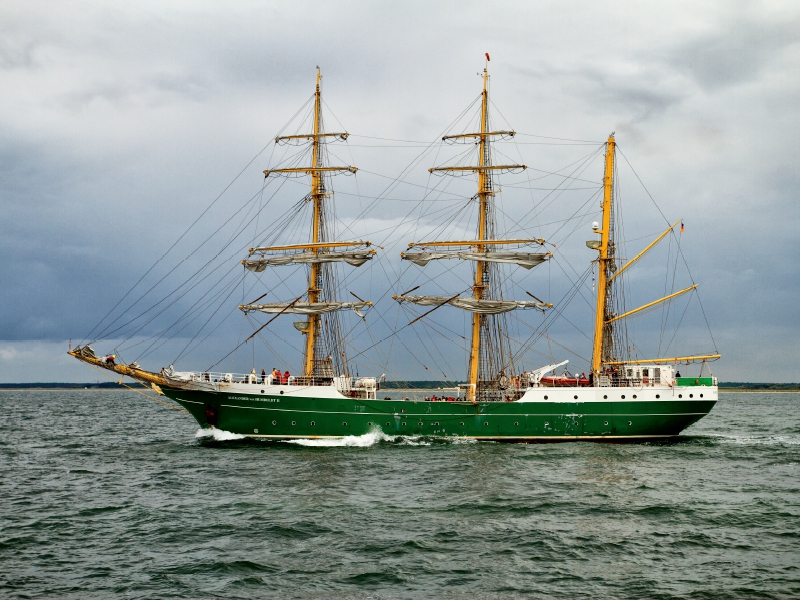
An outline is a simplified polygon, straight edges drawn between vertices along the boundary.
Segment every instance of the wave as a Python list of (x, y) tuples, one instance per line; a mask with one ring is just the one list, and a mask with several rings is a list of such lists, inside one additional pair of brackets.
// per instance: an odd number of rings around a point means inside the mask
[(476, 443), (474, 439), (455, 437), (434, 437), (399, 435), (390, 435), (386, 434), (378, 428), (376, 428), (367, 433), (359, 436), (346, 436), (342, 438), (330, 439), (303, 439), (285, 440), (286, 443), (312, 447), (369, 447), (383, 442), (409, 446), (429, 446), (435, 443), (449, 443), (453, 444)]
[(770, 446), (774, 445), (779, 446), (793, 446), (800, 445), (800, 437), (791, 435), (766, 435), (762, 436), (752, 435), (737, 435), (731, 436), (720, 434), (713, 434), (705, 436), (711, 438), (720, 443), (760, 446), (763, 445)]
[[(377, 427), (366, 434), (346, 436), (341, 438), (305, 438), (286, 440), (264, 440), (273, 443), (286, 443), (310, 447), (370, 447), (382, 442), (408, 446), (429, 446), (435, 443), (460, 444), (471, 443), (477, 443), (477, 440), (463, 437), (435, 437), (400, 435), (388, 435)], [(250, 439), (248, 436), (234, 433), (216, 428), (201, 428), (195, 433), (195, 438), (218, 442)]]
[(196, 432), (195, 437), (205, 439), (210, 438), (216, 441), (226, 441), (246, 439), (246, 436), (214, 428), (202, 428)]
[(399, 436), (390, 436), (385, 434), (379, 429), (375, 429), (365, 434), (358, 436), (346, 436), (342, 438), (330, 439), (305, 439), (285, 440), (286, 442), (303, 446), (318, 447), (367, 447), (372, 446), (380, 442), (393, 442)]

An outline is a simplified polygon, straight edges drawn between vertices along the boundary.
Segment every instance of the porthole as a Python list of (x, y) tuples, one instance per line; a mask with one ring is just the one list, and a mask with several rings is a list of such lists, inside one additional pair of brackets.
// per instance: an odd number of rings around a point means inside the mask
[(387, 421), (386, 426), (390, 426), (390, 422), (388, 422)]
[(464, 426), (464, 422), (460, 422), (460, 426)]
[(690, 394), (689, 397), (692, 398), (693, 398), (693, 394)]
[(265, 393), (265, 390), (261, 389), (263, 390), (260, 390), (260, 393), (263, 394)]
[(634, 400), (635, 398), (636, 400), (637, 396), (635, 393), (632, 397), (633, 397)]
[(607, 399), (608, 397), (609, 396), (605, 395), (604, 394), (603, 399)]
[(484, 426), (488, 426), (488, 422), (484, 422)]
[(700, 397), (701, 398), (703, 398), (703, 394), (701, 392)]
[(343, 426), (347, 426), (347, 422), (343, 422)]
[(258, 434), (259, 430), (258, 429), (254, 429), (254, 433), (257, 434)]
[(544, 400), (548, 400), (548, 396), (546, 394), (544, 397)]
[(439, 426), (439, 422), (434, 422), (434, 426)]
[(292, 421), (292, 426), (295, 426), (296, 425), (296, 421)]
[(576, 395), (574, 395), (574, 399), (578, 399), (578, 396)]
[(313, 426), (315, 426), (315, 421), (311, 421), (310, 425)]
[(544, 422), (545, 427), (546, 426), (549, 426), (549, 422), (545, 421), (547, 422)]
[(621, 395), (621, 399), (625, 399), (625, 395), (623, 395), (625, 394)]
[(405, 426), (406, 424), (406, 422), (402, 422), (402, 426)]
[(660, 398), (660, 394), (656, 394), (656, 399), (659, 399)]
[(372, 422), (368, 422), (367, 425), (370, 426), (372, 425)]
[(682, 394), (678, 394), (680, 395), (677, 397), (682, 398)]
[(606, 426), (608, 425), (608, 421), (604, 421), (604, 425)]
[(632, 425), (632, 421), (628, 421), (628, 424), (629, 426)]
[(272, 422), (272, 425), (276, 425), (276, 421), (274, 419)]
[(280, 390), (280, 394), (284, 394), (284, 391), (282, 390)]
[(514, 425), (517, 426), (519, 425), (519, 422), (514, 422)]
[(423, 425), (423, 422), (419, 422), (418, 425), (421, 426)]

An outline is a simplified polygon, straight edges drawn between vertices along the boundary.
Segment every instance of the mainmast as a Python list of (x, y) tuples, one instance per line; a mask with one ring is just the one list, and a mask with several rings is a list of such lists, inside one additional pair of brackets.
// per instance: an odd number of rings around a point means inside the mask
[[(491, 179), (485, 167), (490, 163), (488, 131), (488, 59), (483, 74), (483, 84), (481, 114), (481, 130), (479, 138), (479, 160), (478, 181), (479, 215), (477, 238), (481, 241), (490, 239), (494, 232), (487, 233), (488, 201), (493, 192), (491, 188)], [(477, 387), (480, 359), (481, 329), (486, 317), (479, 313), (473, 313), (472, 322), (470, 353), (467, 382), (469, 399), (474, 400)], [(476, 264), (473, 294), (475, 299), (480, 300), (489, 284), (486, 263), (479, 260)], [(487, 245), (480, 243), (477, 247), (478, 252), (484, 252)]]
[(605, 167), (603, 183), (604, 191), (602, 206), (602, 223), (600, 229), (594, 229), (595, 233), (599, 233), (601, 237), (599, 244), (596, 317), (592, 361), (592, 372), (596, 382), (604, 361), (612, 360), (613, 349), (612, 328), (610, 321), (611, 316), (611, 287), (608, 280), (613, 274), (611, 270), (615, 268), (614, 257), (614, 242), (611, 236), (611, 218), (613, 203), (613, 175), (615, 155), (615, 140), (613, 132), (608, 139), (605, 160)]
[[(325, 195), (324, 177), (318, 169), (322, 164), (322, 145), (319, 138), (321, 121), (321, 73), (318, 67), (317, 71), (313, 122), (311, 188), (310, 196), (313, 203), (312, 242), (315, 246), (312, 250), (313, 254), (318, 254), (320, 249), (317, 245), (324, 234), (321, 229), (321, 219), (322, 201)], [(315, 345), (319, 331), (321, 315), (310, 315), (306, 332), (306, 343), (304, 361), (304, 374), (309, 377), (314, 375), (314, 369), (316, 357)], [(321, 288), (320, 263), (316, 262), (310, 265), (307, 295), (309, 303), (318, 302)]]
[[(492, 282), (497, 280), (497, 263), (513, 264), (530, 269), (551, 257), (549, 253), (522, 251), (497, 251), (498, 246), (536, 244), (540, 246), (545, 242), (541, 239), (497, 239), (494, 224), (494, 199), (496, 192), (493, 188), (492, 173), (499, 171), (524, 170), (526, 166), (517, 164), (491, 165), (491, 139), (495, 137), (513, 138), (515, 131), (490, 131), (488, 85), (488, 57), (484, 71), (479, 132), (445, 136), (442, 141), (476, 143), (479, 153), (478, 164), (473, 166), (448, 166), (430, 168), (429, 172), (456, 175), (469, 172), (477, 173), (479, 212), (475, 240), (414, 242), (409, 243), (409, 249), (420, 248), (424, 250), (401, 253), (402, 258), (421, 266), (427, 265), (431, 260), (458, 259), (476, 262), (472, 298), (398, 295), (393, 298), (399, 302), (408, 302), (423, 306), (439, 307), (447, 304), (473, 313), (470, 340), (470, 351), (467, 376), (467, 398), (473, 402), (482, 397), (501, 400), (506, 394), (504, 372), (507, 366), (502, 329), (496, 317), (514, 309), (535, 308), (543, 310), (553, 305), (537, 300), (520, 301), (503, 299), (500, 289), (491, 289)], [(461, 250), (438, 250), (443, 247), (462, 248)]]

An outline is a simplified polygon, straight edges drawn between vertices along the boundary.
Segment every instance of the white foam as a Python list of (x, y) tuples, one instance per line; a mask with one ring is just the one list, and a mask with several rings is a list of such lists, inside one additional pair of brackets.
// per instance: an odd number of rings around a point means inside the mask
[(777, 435), (755, 436), (729, 436), (718, 434), (712, 434), (707, 437), (717, 438), (722, 443), (728, 443), (740, 445), (787, 445), (791, 446), (800, 445), (800, 439), (796, 436)]
[[(359, 436), (346, 436), (342, 438), (330, 439), (302, 439), (286, 440), (286, 442), (308, 447), (369, 447), (381, 442), (393, 442), (399, 445), (416, 446), (432, 446), (432, 438), (423, 436), (393, 435), (384, 434), (378, 427), (367, 433)], [(437, 438), (437, 440), (455, 444), (476, 443), (477, 440), (463, 437), (450, 436)]]
[(389, 436), (385, 434), (379, 429), (372, 429), (374, 430), (360, 436), (346, 436), (342, 438), (330, 439), (303, 439), (287, 440), (288, 443), (292, 443), (304, 446), (329, 447), (368, 447), (376, 444), (381, 441), (394, 441), (397, 436)]
[(214, 428), (204, 428), (197, 431), (195, 435), (196, 438), (213, 438), (214, 441), (225, 441), (245, 439), (246, 436)]
[(399, 445), (420, 446), (427, 446), (431, 445), (431, 440), (423, 438), (419, 436), (395, 436), (395, 439), (399, 441)]
[[(307, 438), (288, 440), (281, 440), (289, 443), (312, 447), (369, 447), (382, 442), (393, 442), (399, 445), (416, 446), (428, 446), (432, 444), (431, 438), (420, 436), (394, 435), (387, 435), (377, 427), (369, 432), (359, 436), (347, 436), (340, 438), (329, 438), (313, 439)], [(196, 431), (195, 438), (210, 438), (216, 441), (227, 441), (245, 439), (247, 436), (215, 428), (203, 428)], [(452, 436), (438, 438), (439, 440), (455, 444), (474, 443), (478, 440), (469, 438)]]
[(453, 437), (447, 438), (447, 442), (448, 441), (453, 444), (474, 444), (478, 443), (478, 439), (460, 436), (455, 436)]

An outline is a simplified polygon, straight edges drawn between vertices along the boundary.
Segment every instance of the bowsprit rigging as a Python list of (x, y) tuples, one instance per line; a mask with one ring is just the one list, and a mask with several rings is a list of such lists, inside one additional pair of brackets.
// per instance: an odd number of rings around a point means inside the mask
[[(471, 197), (450, 193), (447, 209), (420, 213), (417, 222), (436, 213), (450, 221), (411, 242), (395, 261), (408, 266), (404, 273), (468, 272), (469, 283), (458, 293), (444, 277), (433, 276), (395, 289), (410, 288), (386, 301), (398, 310), (415, 311), (412, 319), (356, 356), (416, 326), (456, 334), (437, 320), (460, 309), (465, 321), (465, 369), (461, 390), (448, 398), (380, 398), (381, 376), (353, 376), (348, 359), (348, 333), (340, 320), (354, 313), (362, 324), (374, 313), (387, 322), (370, 301), (343, 286), (343, 273), (368, 272), (370, 263), (389, 260), (374, 236), (337, 235), (331, 183), (335, 174), (356, 174), (358, 167), (331, 163), (326, 145), (348, 140), (349, 132), (326, 132), (322, 114), (322, 75), (317, 69), (315, 91), (309, 105), (311, 128), (275, 137), (275, 145), (291, 146), (293, 155), (264, 170), (265, 185), (278, 178), (308, 178), (311, 189), (285, 213), (260, 232), (251, 214), (255, 204), (241, 215), (241, 224), (255, 223), (255, 234), (237, 257), (235, 278), (219, 276), (216, 285), (226, 289), (242, 284), (242, 301), (233, 304), (230, 291), (217, 290), (177, 320), (193, 318), (220, 302), (250, 321), (263, 320), (231, 353), (257, 336), (278, 355), (295, 346), (267, 327), (276, 319), (305, 318), (293, 322), (295, 339), (302, 339), (302, 371), (233, 373), (206, 371), (146, 370), (135, 361), (126, 364), (117, 353), (99, 358), (88, 343), (69, 350), (72, 356), (91, 365), (139, 381), (183, 406), (200, 424), (248, 436), (273, 439), (336, 438), (379, 430), (390, 435), (456, 436), (484, 440), (528, 442), (584, 440), (597, 441), (633, 441), (672, 438), (711, 410), (717, 399), (717, 378), (702, 375), (706, 362), (720, 358), (716, 352), (665, 357), (640, 357), (626, 325), (634, 318), (668, 306), (678, 298), (697, 297), (697, 284), (664, 292), (664, 296), (634, 308), (628, 307), (626, 293), (635, 264), (675, 230), (678, 220), (630, 260), (623, 259), (616, 171), (616, 142), (613, 133), (602, 147), (559, 171), (535, 170), (561, 179), (548, 206), (573, 182), (590, 182), (589, 159), (605, 151), (602, 183), (590, 197), (574, 215), (553, 222), (556, 234), (569, 222), (575, 232), (586, 218), (597, 214), (593, 204), (601, 193), (600, 220), (591, 228), (598, 237), (585, 243), (594, 254), (582, 276), (566, 262), (578, 278), (561, 299), (550, 303), (537, 267), (559, 262), (563, 239), (547, 241), (533, 234), (529, 224), (539, 213), (518, 216), (506, 227), (498, 177), (504, 173), (526, 173), (527, 166), (507, 158), (495, 145), (515, 142), (516, 131), (492, 126), (487, 53), (476, 129), (441, 136), (442, 144), (466, 144), (456, 164), (429, 167), (429, 176), (475, 177), (478, 191)], [(549, 356), (546, 364), (527, 371), (523, 366), (537, 338), (582, 357), (551, 338), (549, 328), (575, 296), (586, 299), (589, 274), (597, 271), (593, 287), (594, 329), (589, 374), (556, 373), (570, 361)], [(172, 306), (180, 290), (193, 289), (218, 269), (211, 260), (167, 296)], [(162, 300), (122, 324), (140, 328), (164, 311)], [(701, 362), (701, 377), (681, 377), (678, 364)], [(305, 286), (275, 274), (292, 267), (304, 274)], [(527, 342), (512, 339), (518, 323), (533, 329)], [(399, 341), (412, 359), (429, 348)], [(408, 168), (386, 188), (395, 192)], [(534, 284), (522, 286), (517, 280), (530, 273)], [(163, 344), (163, 333), (146, 342)], [(222, 250), (239, 239), (234, 234)], [(256, 281), (247, 289), (243, 278)], [(409, 214), (400, 224), (415, 220)], [(399, 241), (399, 225), (392, 234)]]

